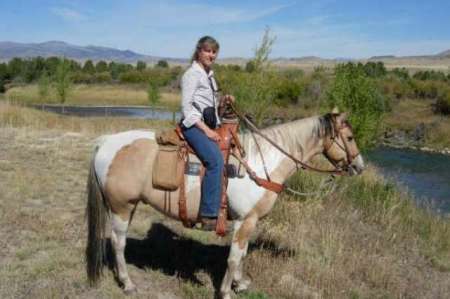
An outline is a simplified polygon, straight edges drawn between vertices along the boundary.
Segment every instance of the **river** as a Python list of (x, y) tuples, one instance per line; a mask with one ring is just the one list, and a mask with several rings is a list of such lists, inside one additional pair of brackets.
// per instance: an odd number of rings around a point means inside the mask
[(367, 160), (377, 166), (388, 179), (394, 182), (401, 187), (406, 189), (415, 197), (416, 203), (420, 206), (427, 206), (439, 214), (446, 215), (450, 214), (450, 156), (441, 154), (423, 152), (414, 150), (389, 148), (390, 147), (380, 147), (367, 154)]

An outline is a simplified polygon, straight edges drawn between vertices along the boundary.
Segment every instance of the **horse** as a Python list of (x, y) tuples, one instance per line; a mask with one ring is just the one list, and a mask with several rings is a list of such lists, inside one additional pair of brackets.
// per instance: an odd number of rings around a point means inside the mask
[[(124, 253), (127, 231), (138, 203), (142, 202), (150, 205), (162, 213), (174, 219), (180, 220), (178, 210), (178, 193), (161, 191), (152, 187), (152, 168), (158, 148), (153, 131), (134, 130), (98, 137), (92, 157), (87, 186), (87, 208), (88, 236), (86, 250), (86, 269), (90, 284), (95, 285), (101, 277), (106, 253), (106, 221), (111, 220), (110, 238), (115, 256), (115, 274), (122, 285), (125, 293), (134, 293), (137, 289), (128, 274)], [(345, 113), (329, 113), (322, 116), (315, 116), (277, 125), (261, 130), (263, 134), (278, 145), (283, 151), (278, 150), (260, 136), (249, 137), (249, 133), (241, 135), (247, 155), (247, 163), (258, 176), (268, 173), (272, 181), (282, 183), (299, 170), (298, 163), (289, 158), (286, 153), (305, 163), (318, 154), (323, 154), (334, 166), (344, 170), (350, 175), (360, 174), (365, 166), (353, 135), (352, 128)], [(259, 186), (247, 175), (242, 178), (229, 179), (227, 191), (229, 213), (233, 223), (231, 244), (225, 274), (222, 280), (219, 292), (221, 298), (230, 299), (232, 283), (236, 292), (247, 289), (251, 281), (243, 275), (243, 260), (247, 253), (249, 239), (259, 220), (268, 214), (273, 207), (279, 194)], [(198, 216), (200, 200), (200, 177), (186, 175), (187, 216), (194, 224)]]

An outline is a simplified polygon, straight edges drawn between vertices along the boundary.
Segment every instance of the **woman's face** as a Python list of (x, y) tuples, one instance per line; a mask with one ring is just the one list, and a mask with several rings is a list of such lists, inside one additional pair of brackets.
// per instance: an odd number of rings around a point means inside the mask
[(217, 50), (213, 49), (210, 45), (205, 45), (200, 51), (199, 49), (198, 58), (198, 62), (207, 70), (209, 70), (214, 62), (217, 56)]

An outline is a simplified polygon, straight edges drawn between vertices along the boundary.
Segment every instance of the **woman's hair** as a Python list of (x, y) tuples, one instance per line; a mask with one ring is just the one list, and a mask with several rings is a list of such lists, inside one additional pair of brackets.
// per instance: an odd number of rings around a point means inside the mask
[(203, 49), (206, 46), (208, 46), (212, 48), (213, 50), (218, 51), (220, 47), (219, 43), (212, 37), (210, 36), (203, 36), (203, 37), (199, 39), (199, 42), (198, 40), (193, 56), (192, 54), (191, 62), (199, 60), (198, 59), (199, 51)]

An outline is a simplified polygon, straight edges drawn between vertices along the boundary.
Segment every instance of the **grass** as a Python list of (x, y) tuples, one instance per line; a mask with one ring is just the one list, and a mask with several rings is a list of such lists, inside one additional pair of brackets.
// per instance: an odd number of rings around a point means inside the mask
[[(434, 216), (415, 207), (408, 195), (397, 190), (380, 176), (375, 168), (371, 167), (360, 177), (338, 179), (338, 189), (330, 196), (300, 198), (283, 194), (270, 215), (260, 223), (258, 231), (252, 239), (244, 271), (251, 274), (253, 282), (250, 291), (237, 295), (238, 298), (448, 298), (450, 294), (450, 225), (448, 221)], [(93, 141), (99, 134), (115, 132), (133, 128), (166, 128), (168, 123), (121, 119), (89, 119), (58, 116), (1, 102), (0, 110), (0, 225), (0, 298), (32, 297), (122, 298), (123, 294), (109, 269), (98, 288), (88, 288), (83, 262), (86, 234), (84, 219), (85, 197), (84, 191)], [(225, 269), (229, 238), (221, 240), (208, 233), (184, 229), (180, 224), (164, 217), (147, 206), (139, 205), (130, 229), (126, 256), (130, 275), (141, 291), (132, 298), (212, 298)], [(316, 190), (323, 177), (305, 172), (295, 176), (288, 182), (292, 188), (304, 191)]]
[[(73, 86), (65, 103), (67, 105), (84, 105), (88, 106), (107, 105), (117, 106), (124, 105), (137, 105), (148, 106), (149, 102), (147, 94), (147, 87), (143, 85), (134, 85), (86, 84), (78, 84)], [(5, 98), (13, 103), (28, 104), (59, 104), (59, 101), (54, 90), (51, 90), (47, 98), (39, 97), (38, 86), (34, 84), (28, 85), (13, 87), (6, 92)], [(176, 93), (162, 91), (159, 105), (172, 109), (179, 109), (180, 103), (180, 96)]]

